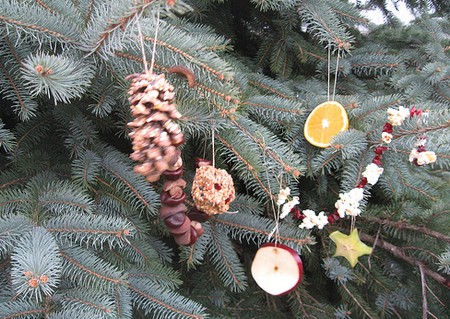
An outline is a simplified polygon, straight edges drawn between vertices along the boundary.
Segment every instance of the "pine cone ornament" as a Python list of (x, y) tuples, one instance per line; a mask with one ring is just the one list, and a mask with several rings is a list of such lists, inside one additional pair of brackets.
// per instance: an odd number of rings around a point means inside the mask
[(184, 142), (184, 136), (175, 120), (179, 119), (181, 115), (177, 110), (175, 104), (172, 103), (174, 96), (174, 88), (165, 78), (165, 74), (150, 74), (144, 73), (129, 76), (132, 80), (129, 92), (129, 99), (131, 111), (134, 120), (128, 124), (132, 131), (129, 135), (132, 140), (133, 152), (129, 157), (140, 164), (134, 167), (135, 172), (146, 177), (147, 182), (153, 182), (158, 181), (162, 173), (174, 165), (178, 159), (180, 155), (179, 151), (176, 147)]
[(219, 214), (228, 211), (229, 205), (235, 198), (235, 193), (234, 184), (231, 176), (224, 170), (215, 168), (209, 165), (203, 165), (196, 169), (196, 174), (193, 183), (191, 194), (197, 209), (211, 215)]
[(198, 237), (202, 235), (204, 230), (200, 223), (189, 218), (186, 214), (187, 208), (184, 204), (186, 196), (184, 189), (186, 185), (186, 181), (182, 179), (183, 172), (181, 154), (178, 146), (184, 143), (184, 137), (177, 123), (173, 121), (182, 117), (172, 102), (174, 97), (174, 87), (167, 82), (164, 75), (142, 73), (129, 76), (132, 80), (129, 95), (130, 108), (134, 119), (128, 126), (133, 130), (129, 135), (132, 139), (133, 151), (130, 157), (139, 164), (134, 167), (135, 172), (144, 176), (148, 182), (157, 182), (163, 174), (165, 180), (162, 187), (160, 217), (178, 245), (191, 245), (195, 243)]

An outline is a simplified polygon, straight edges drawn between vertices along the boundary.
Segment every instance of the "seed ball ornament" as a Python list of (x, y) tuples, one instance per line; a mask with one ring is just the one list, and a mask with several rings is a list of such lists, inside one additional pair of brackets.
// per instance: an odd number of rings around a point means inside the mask
[(209, 215), (214, 215), (226, 212), (228, 211), (230, 203), (235, 199), (235, 191), (232, 177), (223, 169), (219, 169), (209, 165), (202, 165), (197, 168), (192, 187), (191, 195), (198, 210), (202, 211)]
[(281, 244), (270, 243), (266, 243), (259, 248), (252, 263), (251, 270), (252, 276), (259, 287), (271, 295), (278, 296), (286, 294), (295, 289), (301, 282), (303, 275), (303, 266), (302, 261), (296, 251), (289, 247)]

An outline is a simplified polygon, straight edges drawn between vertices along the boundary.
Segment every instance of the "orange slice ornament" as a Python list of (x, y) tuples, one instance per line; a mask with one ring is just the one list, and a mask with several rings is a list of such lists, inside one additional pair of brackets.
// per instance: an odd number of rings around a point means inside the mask
[(309, 143), (320, 148), (328, 148), (332, 139), (339, 133), (348, 129), (349, 124), (347, 112), (341, 104), (335, 101), (328, 101), (317, 105), (309, 115), (305, 123), (304, 130), (304, 136)]

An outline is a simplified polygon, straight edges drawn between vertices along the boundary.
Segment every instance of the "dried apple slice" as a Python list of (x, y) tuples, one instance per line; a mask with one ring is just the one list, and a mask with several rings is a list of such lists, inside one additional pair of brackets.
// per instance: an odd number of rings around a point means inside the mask
[(260, 288), (272, 295), (278, 296), (288, 293), (297, 287), (301, 282), (303, 274), (303, 264), (297, 252), (291, 248), (282, 244), (266, 243), (258, 249), (253, 261), (251, 268), (251, 272), (254, 279)]

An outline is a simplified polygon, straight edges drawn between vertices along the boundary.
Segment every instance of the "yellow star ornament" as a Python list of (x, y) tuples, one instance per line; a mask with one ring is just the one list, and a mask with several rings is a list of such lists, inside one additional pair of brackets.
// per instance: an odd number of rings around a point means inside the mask
[(372, 252), (372, 248), (366, 245), (360, 240), (358, 232), (356, 228), (349, 235), (345, 235), (339, 231), (332, 232), (329, 237), (336, 245), (336, 253), (332, 256), (341, 256), (347, 259), (353, 269), (358, 262), (358, 258), (364, 255), (368, 255)]

